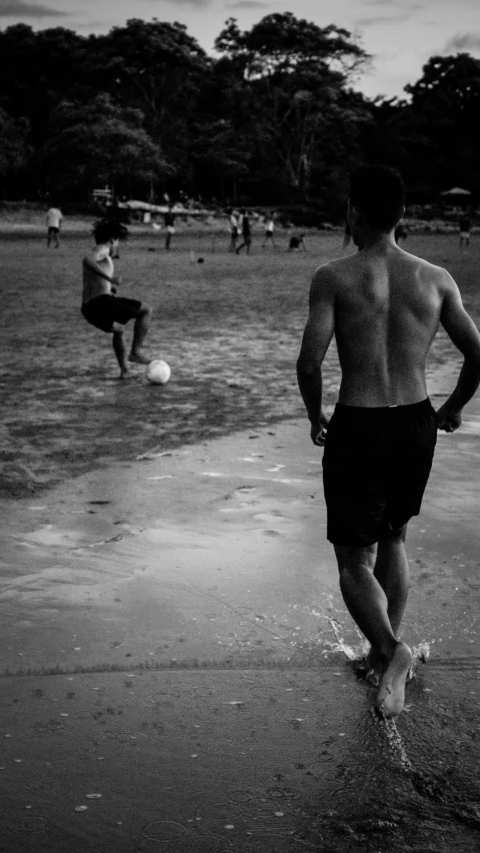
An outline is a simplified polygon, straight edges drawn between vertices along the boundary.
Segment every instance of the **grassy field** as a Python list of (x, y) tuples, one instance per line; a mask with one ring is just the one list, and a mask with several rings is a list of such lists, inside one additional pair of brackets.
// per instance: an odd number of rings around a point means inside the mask
[[(140, 298), (152, 305), (154, 316), (147, 347), (153, 357), (162, 357), (172, 365), (172, 380), (164, 388), (147, 384), (142, 367), (129, 382), (120, 382), (109, 336), (88, 325), (80, 315), (81, 259), (92, 244), (86, 233), (66, 234), (58, 250), (46, 248), (43, 232), (26, 235), (2, 233), (1, 240), (3, 267), (1, 327), (3, 359), (0, 368), (2, 402), (0, 472), (0, 496), (20, 498), (94, 467), (203, 440), (246, 428), (254, 430), (282, 419), (304, 416), (303, 406), (296, 387), (295, 366), (307, 313), (309, 283), (317, 266), (341, 254), (341, 234), (312, 234), (307, 237), (308, 252), (286, 253), (287, 234), (278, 233), (279, 249), (261, 249), (262, 235), (255, 236), (251, 256), (227, 254), (228, 235), (192, 231), (175, 235), (171, 252), (165, 253), (161, 234), (137, 230), (122, 248), (117, 270), (123, 279), (121, 294)], [(406, 248), (448, 268), (460, 284), (466, 303), (476, 320), (480, 320), (478, 266), (480, 247), (474, 242), (469, 252), (459, 253), (456, 237), (410, 237)], [(339, 380), (338, 365), (334, 351), (328, 357), (325, 372), (327, 402), (333, 404)], [(454, 350), (441, 335), (433, 353), (431, 372), (440, 364), (459, 362)]]

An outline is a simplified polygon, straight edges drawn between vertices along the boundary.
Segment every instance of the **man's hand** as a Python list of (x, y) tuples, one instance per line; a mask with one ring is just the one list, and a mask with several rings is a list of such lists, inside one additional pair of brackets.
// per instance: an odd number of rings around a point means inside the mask
[(118, 287), (121, 283), (121, 279), (119, 276), (115, 275), (113, 275), (110, 280), (112, 284), (113, 285)]
[(457, 430), (462, 424), (461, 410), (457, 410), (449, 409), (446, 404), (445, 404), (440, 407), (436, 413), (437, 425), (439, 429), (451, 433)]
[(312, 441), (316, 446), (324, 446), (325, 443), (328, 425), (328, 420), (325, 415), (321, 415), (318, 420), (311, 425), (311, 429), (310, 433)]

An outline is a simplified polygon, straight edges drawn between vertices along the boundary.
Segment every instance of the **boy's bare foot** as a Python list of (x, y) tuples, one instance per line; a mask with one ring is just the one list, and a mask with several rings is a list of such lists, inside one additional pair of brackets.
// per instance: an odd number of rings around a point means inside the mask
[(145, 365), (150, 363), (152, 359), (147, 356), (141, 351), (132, 351), (129, 356), (129, 361), (134, 363), (145, 364)]
[(405, 643), (399, 642), (395, 648), (393, 655), (384, 672), (380, 680), (380, 686), (375, 701), (375, 707), (383, 716), (389, 718), (397, 716), (402, 710), (404, 706), (406, 679), (412, 663), (412, 653)]
[(121, 380), (129, 379), (131, 376), (131, 374), (127, 366), (121, 369), (121, 370), (119, 378)]

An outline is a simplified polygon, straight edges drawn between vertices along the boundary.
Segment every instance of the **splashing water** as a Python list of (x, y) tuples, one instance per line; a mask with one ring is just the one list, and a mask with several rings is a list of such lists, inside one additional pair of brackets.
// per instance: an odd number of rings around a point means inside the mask
[(344, 638), (341, 635), (341, 625), (329, 616), (325, 617), (330, 624), (335, 635), (336, 642), (326, 641), (326, 645), (329, 646), (329, 651), (343, 653), (349, 661), (354, 661), (365, 656), (369, 649), (369, 644), (357, 630), (360, 642), (360, 646), (357, 648), (345, 642)]
[(395, 761), (404, 772), (409, 773), (413, 771), (413, 766), (407, 754), (404, 741), (398, 730), (395, 720), (391, 719), (381, 718), (372, 706), (371, 712), (374, 719), (381, 727), (386, 736), (388, 748)]

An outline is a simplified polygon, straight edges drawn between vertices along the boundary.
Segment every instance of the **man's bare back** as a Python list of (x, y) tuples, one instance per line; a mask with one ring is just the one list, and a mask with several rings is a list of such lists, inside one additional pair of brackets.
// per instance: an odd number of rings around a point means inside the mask
[(339, 402), (345, 405), (371, 407), (407, 405), (424, 400), (427, 396), (425, 370), (428, 353), (440, 323), (466, 358), (478, 359), (478, 334), (475, 326), (463, 307), (458, 287), (447, 271), (400, 249), (388, 235), (382, 235), (373, 246), (364, 248), (357, 254), (334, 261), (321, 267), (314, 276), (310, 298), (310, 314), (307, 326), (305, 344), (317, 364), (321, 364), (331, 339), (335, 334), (342, 374)]
[(342, 372), (339, 402), (347, 405), (372, 407), (415, 403), (426, 398), (425, 367), (428, 353), (439, 323), (443, 301), (450, 285), (448, 273), (398, 248), (388, 242), (382, 250), (365, 250), (353, 256), (334, 262), (320, 270), (314, 286), (318, 286), (320, 305), (323, 301), (322, 289), (333, 290), (335, 317), (335, 334)]

